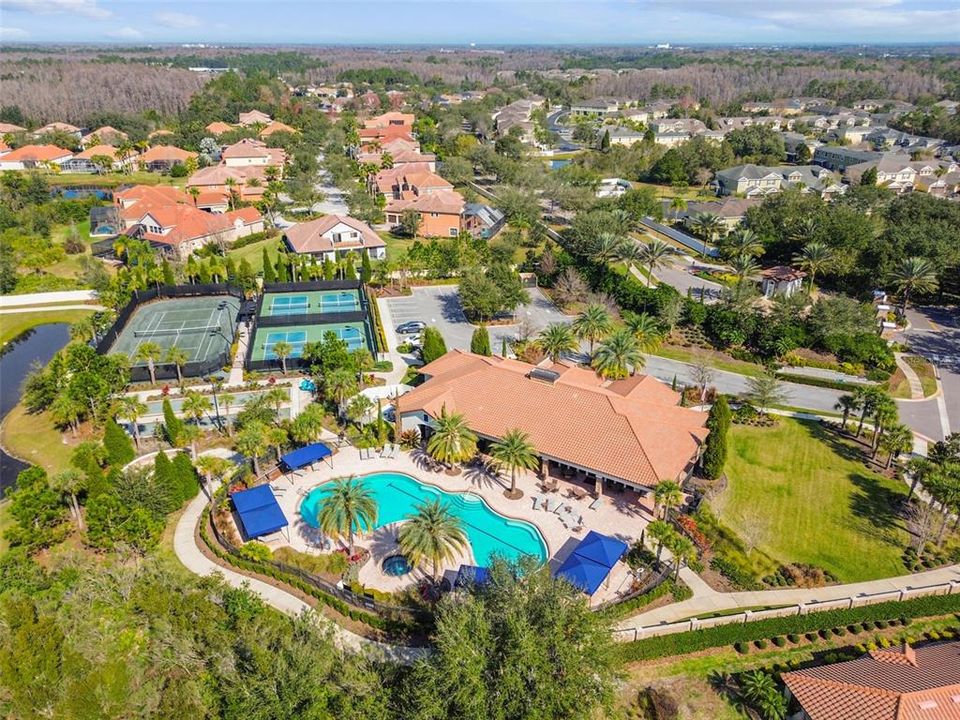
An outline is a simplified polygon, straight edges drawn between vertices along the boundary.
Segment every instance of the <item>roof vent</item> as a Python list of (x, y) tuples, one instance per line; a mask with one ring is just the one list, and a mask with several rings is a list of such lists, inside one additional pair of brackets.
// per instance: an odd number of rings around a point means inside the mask
[(918, 704), (919, 709), (924, 710), (929, 710), (936, 709), (938, 706), (937, 702), (933, 700), (926, 700), (919, 703)]
[(529, 374), (529, 378), (550, 384), (554, 384), (560, 378), (560, 374), (558, 372), (541, 368), (533, 368)]

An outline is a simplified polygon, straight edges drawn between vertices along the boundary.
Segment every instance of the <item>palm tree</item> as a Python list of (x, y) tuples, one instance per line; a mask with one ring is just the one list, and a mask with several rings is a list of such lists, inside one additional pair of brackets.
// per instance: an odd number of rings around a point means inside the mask
[(444, 404), (441, 409), (441, 416), (434, 421), (434, 428), (427, 442), (427, 451), (429, 455), (439, 462), (452, 466), (456, 465), (471, 458), (476, 453), (477, 443), (477, 437), (469, 428), (463, 415), (458, 413), (448, 413)]
[(288, 433), (283, 427), (269, 427), (266, 433), (266, 439), (269, 444), (273, 446), (278, 464), (281, 456), (282, 446), (288, 442)]
[[(209, 398), (202, 394), (194, 390), (187, 391), (181, 407), (185, 413), (193, 419), (195, 425), (199, 431), (200, 422), (205, 414), (208, 413), (212, 406)], [(197, 458), (196, 439), (195, 435), (192, 445), (192, 457)]]
[(644, 358), (638, 340), (626, 327), (612, 334), (600, 344), (592, 361), (592, 366), (603, 377), (613, 379), (619, 379), (633, 373), (644, 365)]
[(140, 448), (141, 439), (138, 422), (139, 418), (148, 412), (148, 406), (140, 400), (136, 395), (125, 395), (118, 398), (117, 405), (117, 415), (121, 418), (130, 421), (133, 431), (133, 435), (138, 452)]
[(882, 395), (882, 391), (875, 387), (857, 387), (852, 393), (857, 402), (858, 408), (860, 414), (859, 421), (856, 433), (856, 437), (860, 437), (866, 419), (873, 411), (879, 399)]
[(771, 675), (760, 670), (744, 673), (740, 683), (743, 696), (766, 720), (783, 720), (787, 713), (787, 703)]
[(203, 455), (196, 459), (194, 464), (197, 470), (205, 479), (208, 498), (212, 500), (213, 494), (213, 488), (212, 484), (213, 478), (223, 479), (229, 472), (233, 466), (231, 462), (225, 458), (220, 457), (213, 455)]
[(647, 525), (646, 532), (657, 544), (656, 557), (657, 564), (659, 565), (663, 548), (667, 545), (669, 540), (676, 532), (671, 524), (662, 520), (654, 520)]
[(646, 352), (650, 352), (658, 347), (662, 339), (662, 335), (659, 324), (656, 318), (646, 313), (630, 314), (625, 319), (625, 324), (630, 333), (635, 337), (642, 351)]
[(180, 389), (183, 390), (183, 383), (182, 368), (187, 364), (189, 357), (185, 351), (176, 346), (171, 346), (166, 353), (165, 360), (168, 364), (174, 365), (176, 372)]
[(673, 217), (676, 218), (679, 213), (687, 209), (687, 201), (680, 195), (673, 197), (670, 203), (670, 208), (673, 213)]
[(588, 340), (590, 344), (589, 354), (593, 355), (595, 342), (600, 340), (611, 332), (613, 325), (613, 320), (609, 310), (603, 305), (599, 303), (591, 303), (585, 307), (573, 322), (572, 329), (577, 338)]
[(342, 368), (333, 371), (326, 375), (324, 385), (326, 394), (332, 399), (336, 401), (338, 408), (342, 406), (346, 398), (356, 390), (356, 380), (353, 372), (346, 368)]
[(855, 394), (845, 394), (840, 397), (834, 407), (835, 410), (841, 411), (843, 415), (842, 420), (842, 429), (846, 431), (849, 417), (851, 413), (857, 411), (860, 407), (860, 400)]
[(151, 381), (151, 384), (156, 384), (155, 363), (162, 357), (163, 351), (159, 344), (152, 341), (148, 341), (143, 343), (137, 348), (134, 356), (137, 361), (146, 360)]
[(399, 529), (398, 538), (400, 550), (415, 566), (428, 559), (432, 564), (432, 576), (436, 582), (439, 578), (440, 564), (455, 560), (468, 546), (467, 536), (461, 519), (452, 513), (449, 507), (437, 499), (425, 501), (417, 506), (416, 511)]
[(639, 259), (645, 266), (648, 272), (647, 285), (649, 286), (655, 271), (656, 270), (666, 265), (668, 258), (678, 254), (674, 247), (657, 238), (652, 239), (641, 248), (639, 255)]
[(691, 220), (691, 224), (696, 231), (708, 242), (712, 242), (721, 229), (722, 223), (719, 217), (715, 214), (707, 212), (697, 212)]
[(902, 311), (906, 310), (911, 294), (915, 292), (926, 293), (933, 292), (938, 285), (933, 265), (928, 259), (923, 257), (913, 256), (902, 260), (890, 274), (891, 281), (901, 295), (902, 301)]
[(573, 331), (567, 323), (555, 323), (548, 326), (541, 331), (536, 342), (543, 352), (554, 362), (558, 362), (564, 354), (576, 351), (579, 345)]
[(655, 485), (653, 494), (655, 506), (655, 516), (659, 513), (665, 520), (671, 508), (679, 507), (683, 502), (684, 495), (680, 484), (672, 480), (664, 480)]
[(918, 485), (925, 484), (935, 470), (935, 465), (928, 458), (922, 457), (913, 457), (907, 461), (907, 472), (912, 478), (909, 492), (906, 501), (910, 500), (915, 492)]
[(234, 395), (230, 393), (225, 393), (220, 396), (220, 400), (223, 404), (224, 410), (224, 422), (228, 438), (232, 436), (233, 424), (230, 412), (232, 406), (236, 399)]
[(317, 525), (322, 532), (337, 540), (347, 537), (349, 554), (354, 554), (354, 536), (356, 532), (362, 534), (372, 529), (376, 525), (378, 514), (378, 506), (372, 489), (363, 481), (352, 476), (347, 478), (339, 478), (332, 481), (330, 491), (321, 499), (317, 513)]
[(288, 386), (275, 386), (260, 396), (264, 402), (272, 406), (277, 418), (279, 418), (280, 411), (284, 403), (290, 400), (290, 396)]
[(889, 468), (893, 462), (900, 454), (909, 450), (913, 447), (913, 433), (909, 428), (902, 424), (898, 424), (889, 428), (881, 438), (880, 445), (888, 455), (885, 467)]
[(245, 424), (236, 437), (235, 442), (238, 451), (251, 459), (256, 477), (260, 477), (259, 457), (263, 455), (267, 446), (266, 432), (268, 426), (258, 422)]
[(70, 499), (70, 510), (76, 521), (79, 530), (84, 531), (84, 524), (77, 496), (81, 492), (86, 488), (86, 475), (78, 470), (71, 468), (54, 475), (51, 479), (51, 485), (64, 496)]
[(324, 410), (320, 404), (312, 403), (305, 408), (291, 423), (291, 434), (296, 442), (305, 444), (314, 442), (319, 438), (323, 431)]
[(678, 533), (674, 533), (669, 539), (668, 546), (674, 557), (675, 573), (674, 580), (679, 579), (679, 573), (682, 566), (696, 557), (696, 548), (693, 542), (687, 537)]
[(508, 468), (510, 473), (511, 483), (510, 490), (504, 494), (511, 499), (518, 499), (523, 493), (516, 490), (516, 473), (518, 469), (534, 470), (538, 465), (539, 460), (534, 447), (529, 441), (528, 434), (519, 429), (512, 429), (505, 432), (502, 438), (493, 444), (490, 453), (498, 465)]
[(729, 258), (733, 258), (746, 255), (754, 257), (761, 254), (763, 250), (763, 246), (758, 236), (751, 230), (747, 228), (739, 228), (724, 238), (721, 243), (724, 255)]
[(293, 346), (289, 342), (283, 341), (279, 341), (273, 345), (273, 352), (280, 361), (283, 375), (286, 375), (287, 371), (286, 360), (293, 351)]
[(738, 256), (731, 260), (730, 264), (737, 278), (737, 287), (741, 286), (746, 279), (756, 273), (759, 269), (759, 265), (752, 256), (745, 254)]
[(873, 410), (874, 432), (871, 445), (872, 455), (874, 458), (878, 452), (880, 439), (886, 430), (895, 424), (898, 418), (898, 409), (895, 401), (889, 396), (884, 393), (879, 396)]
[(813, 293), (815, 286), (815, 278), (818, 272), (824, 271), (833, 265), (834, 259), (834, 251), (824, 243), (819, 241), (813, 241), (806, 244), (798, 255), (794, 256), (794, 262), (798, 267), (810, 273), (810, 292)]

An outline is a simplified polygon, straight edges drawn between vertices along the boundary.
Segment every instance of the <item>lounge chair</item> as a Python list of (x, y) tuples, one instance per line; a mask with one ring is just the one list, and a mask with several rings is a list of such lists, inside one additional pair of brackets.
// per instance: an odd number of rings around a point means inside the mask
[(397, 443), (390, 444), (390, 451), (388, 457), (390, 459), (395, 459), (399, 452), (400, 448)]
[(546, 511), (549, 513), (554, 513), (561, 507), (562, 503), (560, 500), (548, 499), (546, 505)]
[(540, 510), (540, 505), (542, 501), (542, 497), (538, 495), (532, 495), (533, 505), (533, 510)]
[(592, 510), (596, 510), (602, 503), (602, 497), (598, 497), (590, 504), (589, 509)]

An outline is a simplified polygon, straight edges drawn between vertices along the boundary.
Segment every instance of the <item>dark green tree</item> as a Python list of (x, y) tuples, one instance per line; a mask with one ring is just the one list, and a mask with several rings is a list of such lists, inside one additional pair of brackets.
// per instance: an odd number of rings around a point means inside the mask
[(174, 447), (179, 447), (183, 434), (183, 421), (177, 417), (172, 408), (169, 398), (164, 398), (162, 405), (164, 420), (164, 429), (167, 442)]
[(199, 490), (199, 479), (195, 468), (188, 453), (178, 453), (174, 458), (171, 464), (172, 475), (176, 489), (176, 494), (181, 502), (192, 499), (196, 495)]
[(370, 258), (368, 252), (362, 252), (360, 280), (365, 284), (369, 284), (372, 278), (373, 271)]
[(722, 473), (728, 453), (728, 433), (731, 422), (731, 414), (726, 397), (721, 395), (715, 401), (710, 411), (707, 422), (707, 426), (710, 432), (706, 440), (702, 463), (703, 473), (708, 479), (718, 479)]
[(427, 327), (423, 332), (422, 355), (424, 363), (429, 363), (447, 353), (447, 349), (443, 337), (439, 330), (433, 327)]
[(168, 260), (165, 257), (162, 262), (162, 267), (163, 281), (164, 285), (171, 286), (176, 285), (176, 280), (173, 269)]
[(471, 340), (471, 352), (481, 355), (488, 356), (492, 355), (489, 333), (486, 326), (481, 324), (473, 332)]
[(132, 441), (127, 434), (111, 417), (106, 423), (103, 442), (109, 464), (114, 467), (123, 467), (134, 459), (135, 453)]
[(267, 284), (276, 282), (276, 274), (269, 258), (269, 256), (266, 246), (262, 250), (263, 282)]

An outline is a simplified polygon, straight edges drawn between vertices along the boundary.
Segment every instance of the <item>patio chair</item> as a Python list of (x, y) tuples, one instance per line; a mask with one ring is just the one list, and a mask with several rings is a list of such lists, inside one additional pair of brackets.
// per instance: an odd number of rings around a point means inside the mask
[(546, 505), (546, 511), (549, 513), (554, 513), (561, 507), (562, 503), (560, 500), (548, 499)]
[(533, 510), (540, 510), (540, 505), (543, 499), (540, 495), (532, 495), (533, 506)]
[(392, 443), (390, 446), (390, 453), (388, 457), (390, 459), (395, 459), (400, 451), (400, 446), (396, 443)]
[(596, 510), (602, 503), (602, 497), (598, 497), (590, 504), (589, 509), (592, 510)]

